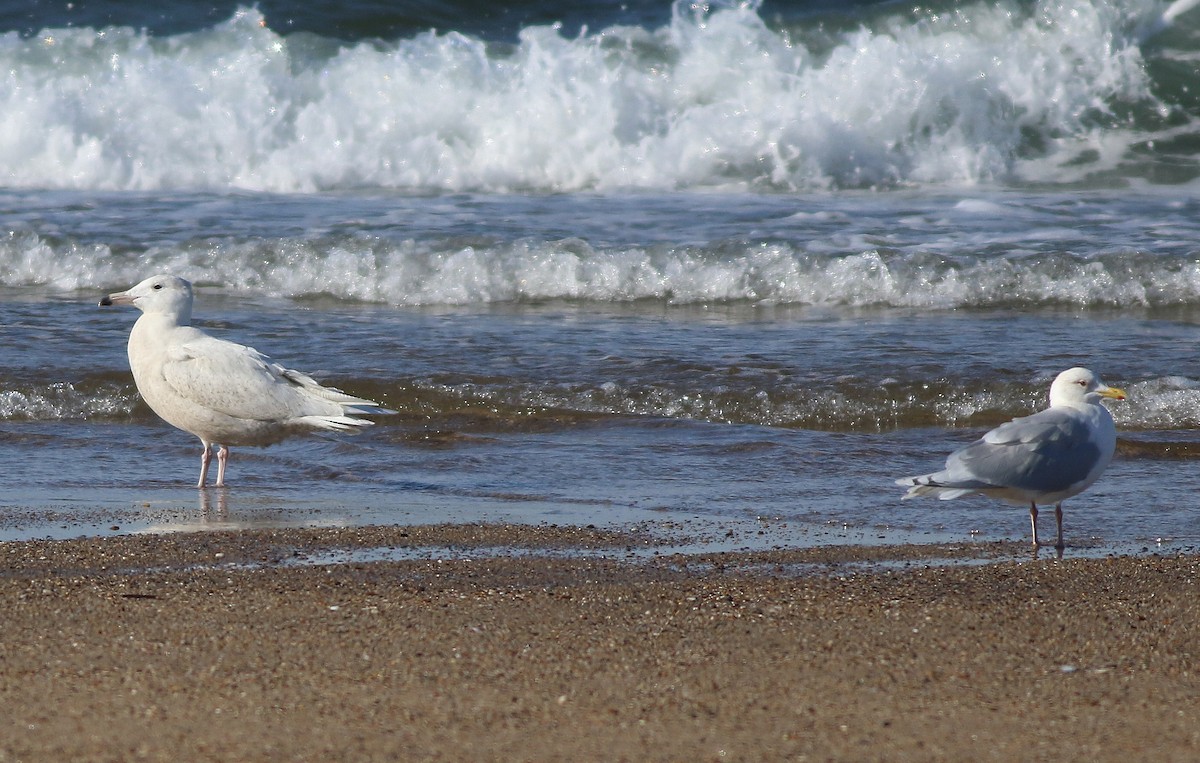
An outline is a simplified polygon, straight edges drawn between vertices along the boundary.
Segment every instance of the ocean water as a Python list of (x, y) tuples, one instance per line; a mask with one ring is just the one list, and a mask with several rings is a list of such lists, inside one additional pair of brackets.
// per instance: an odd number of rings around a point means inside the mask
[[(1068, 554), (1189, 548), (1200, 542), (1200, 359), (1195, 350), (1200, 325), (1200, 9), (1196, 0), (943, 3), (516, 3), (459, 2), (218, 5), (176, 2), (113, 10), (111, 4), (0, 2), (0, 471), (0, 538), (295, 524), (512, 521), (648, 529), (692, 528), (725, 545), (1028, 540), (1026, 511), (985, 499), (902, 502), (894, 478), (937, 469), (948, 453), (998, 423), (1043, 407), (1051, 378), (1082, 364), (1130, 393), (1111, 407), (1121, 433), (1117, 459), (1094, 488), (1065, 504)], [(399, 411), (359, 436), (301, 438), (268, 449), (234, 448), (227, 490), (195, 490), (199, 442), (159, 421), (137, 398), (123, 348), (136, 312), (96, 307), (98, 298), (164, 271), (197, 283), (196, 324)]]

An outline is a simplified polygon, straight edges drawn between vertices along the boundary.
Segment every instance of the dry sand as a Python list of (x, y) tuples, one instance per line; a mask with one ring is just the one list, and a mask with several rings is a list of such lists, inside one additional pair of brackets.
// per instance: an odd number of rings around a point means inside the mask
[[(5, 614), (0, 636), (0, 761), (737, 760), (991, 760), (1200, 761), (1199, 558), (1189, 556), (1015, 561), (1013, 547), (834, 549), (678, 558), (643, 553), (645, 539), (572, 529), (474, 526), (207, 533), (0, 544), (0, 604)], [(400, 561), (317, 564), (325, 550), (392, 549)], [(997, 556), (988, 563), (947, 563), (947, 557)]]

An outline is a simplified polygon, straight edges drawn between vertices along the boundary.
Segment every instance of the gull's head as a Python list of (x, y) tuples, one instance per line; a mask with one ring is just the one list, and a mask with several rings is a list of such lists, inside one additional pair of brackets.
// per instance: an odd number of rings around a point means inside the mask
[(1085, 368), (1076, 367), (1060, 373), (1050, 387), (1050, 406), (1066, 405), (1097, 404), (1104, 398), (1119, 400), (1127, 399), (1124, 390), (1105, 385), (1095, 373)]
[(113, 293), (102, 298), (99, 303), (101, 306), (124, 305), (132, 305), (147, 314), (159, 314), (172, 315), (181, 323), (188, 321), (191, 313), (193, 296), (191, 283), (184, 279), (169, 275), (157, 275), (143, 281), (124, 292)]

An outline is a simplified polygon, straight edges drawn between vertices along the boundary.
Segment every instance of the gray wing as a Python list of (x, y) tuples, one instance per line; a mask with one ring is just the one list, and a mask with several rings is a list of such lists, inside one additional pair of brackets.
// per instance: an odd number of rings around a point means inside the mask
[(1086, 479), (1102, 456), (1100, 448), (1090, 437), (1090, 430), (1081, 418), (1069, 411), (1045, 410), (1031, 416), (1014, 420), (991, 431), (979, 440), (952, 454), (948, 459), (946, 471), (951, 478), (947, 482), (952, 486), (973, 487), (996, 486), (1048, 493), (1060, 491)]

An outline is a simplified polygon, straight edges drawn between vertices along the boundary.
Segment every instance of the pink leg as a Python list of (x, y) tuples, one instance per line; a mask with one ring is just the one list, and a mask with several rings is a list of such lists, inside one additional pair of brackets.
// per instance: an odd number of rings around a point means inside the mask
[(212, 456), (209, 443), (202, 440), (203, 450), (201, 457), (201, 468), (197, 487), (202, 488), (206, 486), (207, 475)]
[(1036, 504), (1037, 503), (1031, 502), (1030, 513), (1033, 541), (1032, 540), (1033, 546), (1036, 550), (1040, 545), (1038, 535), (1037, 523), (1038, 511)]
[(228, 446), (220, 445), (217, 454), (218, 468), (216, 487), (224, 487), (224, 477), (229, 454)]

